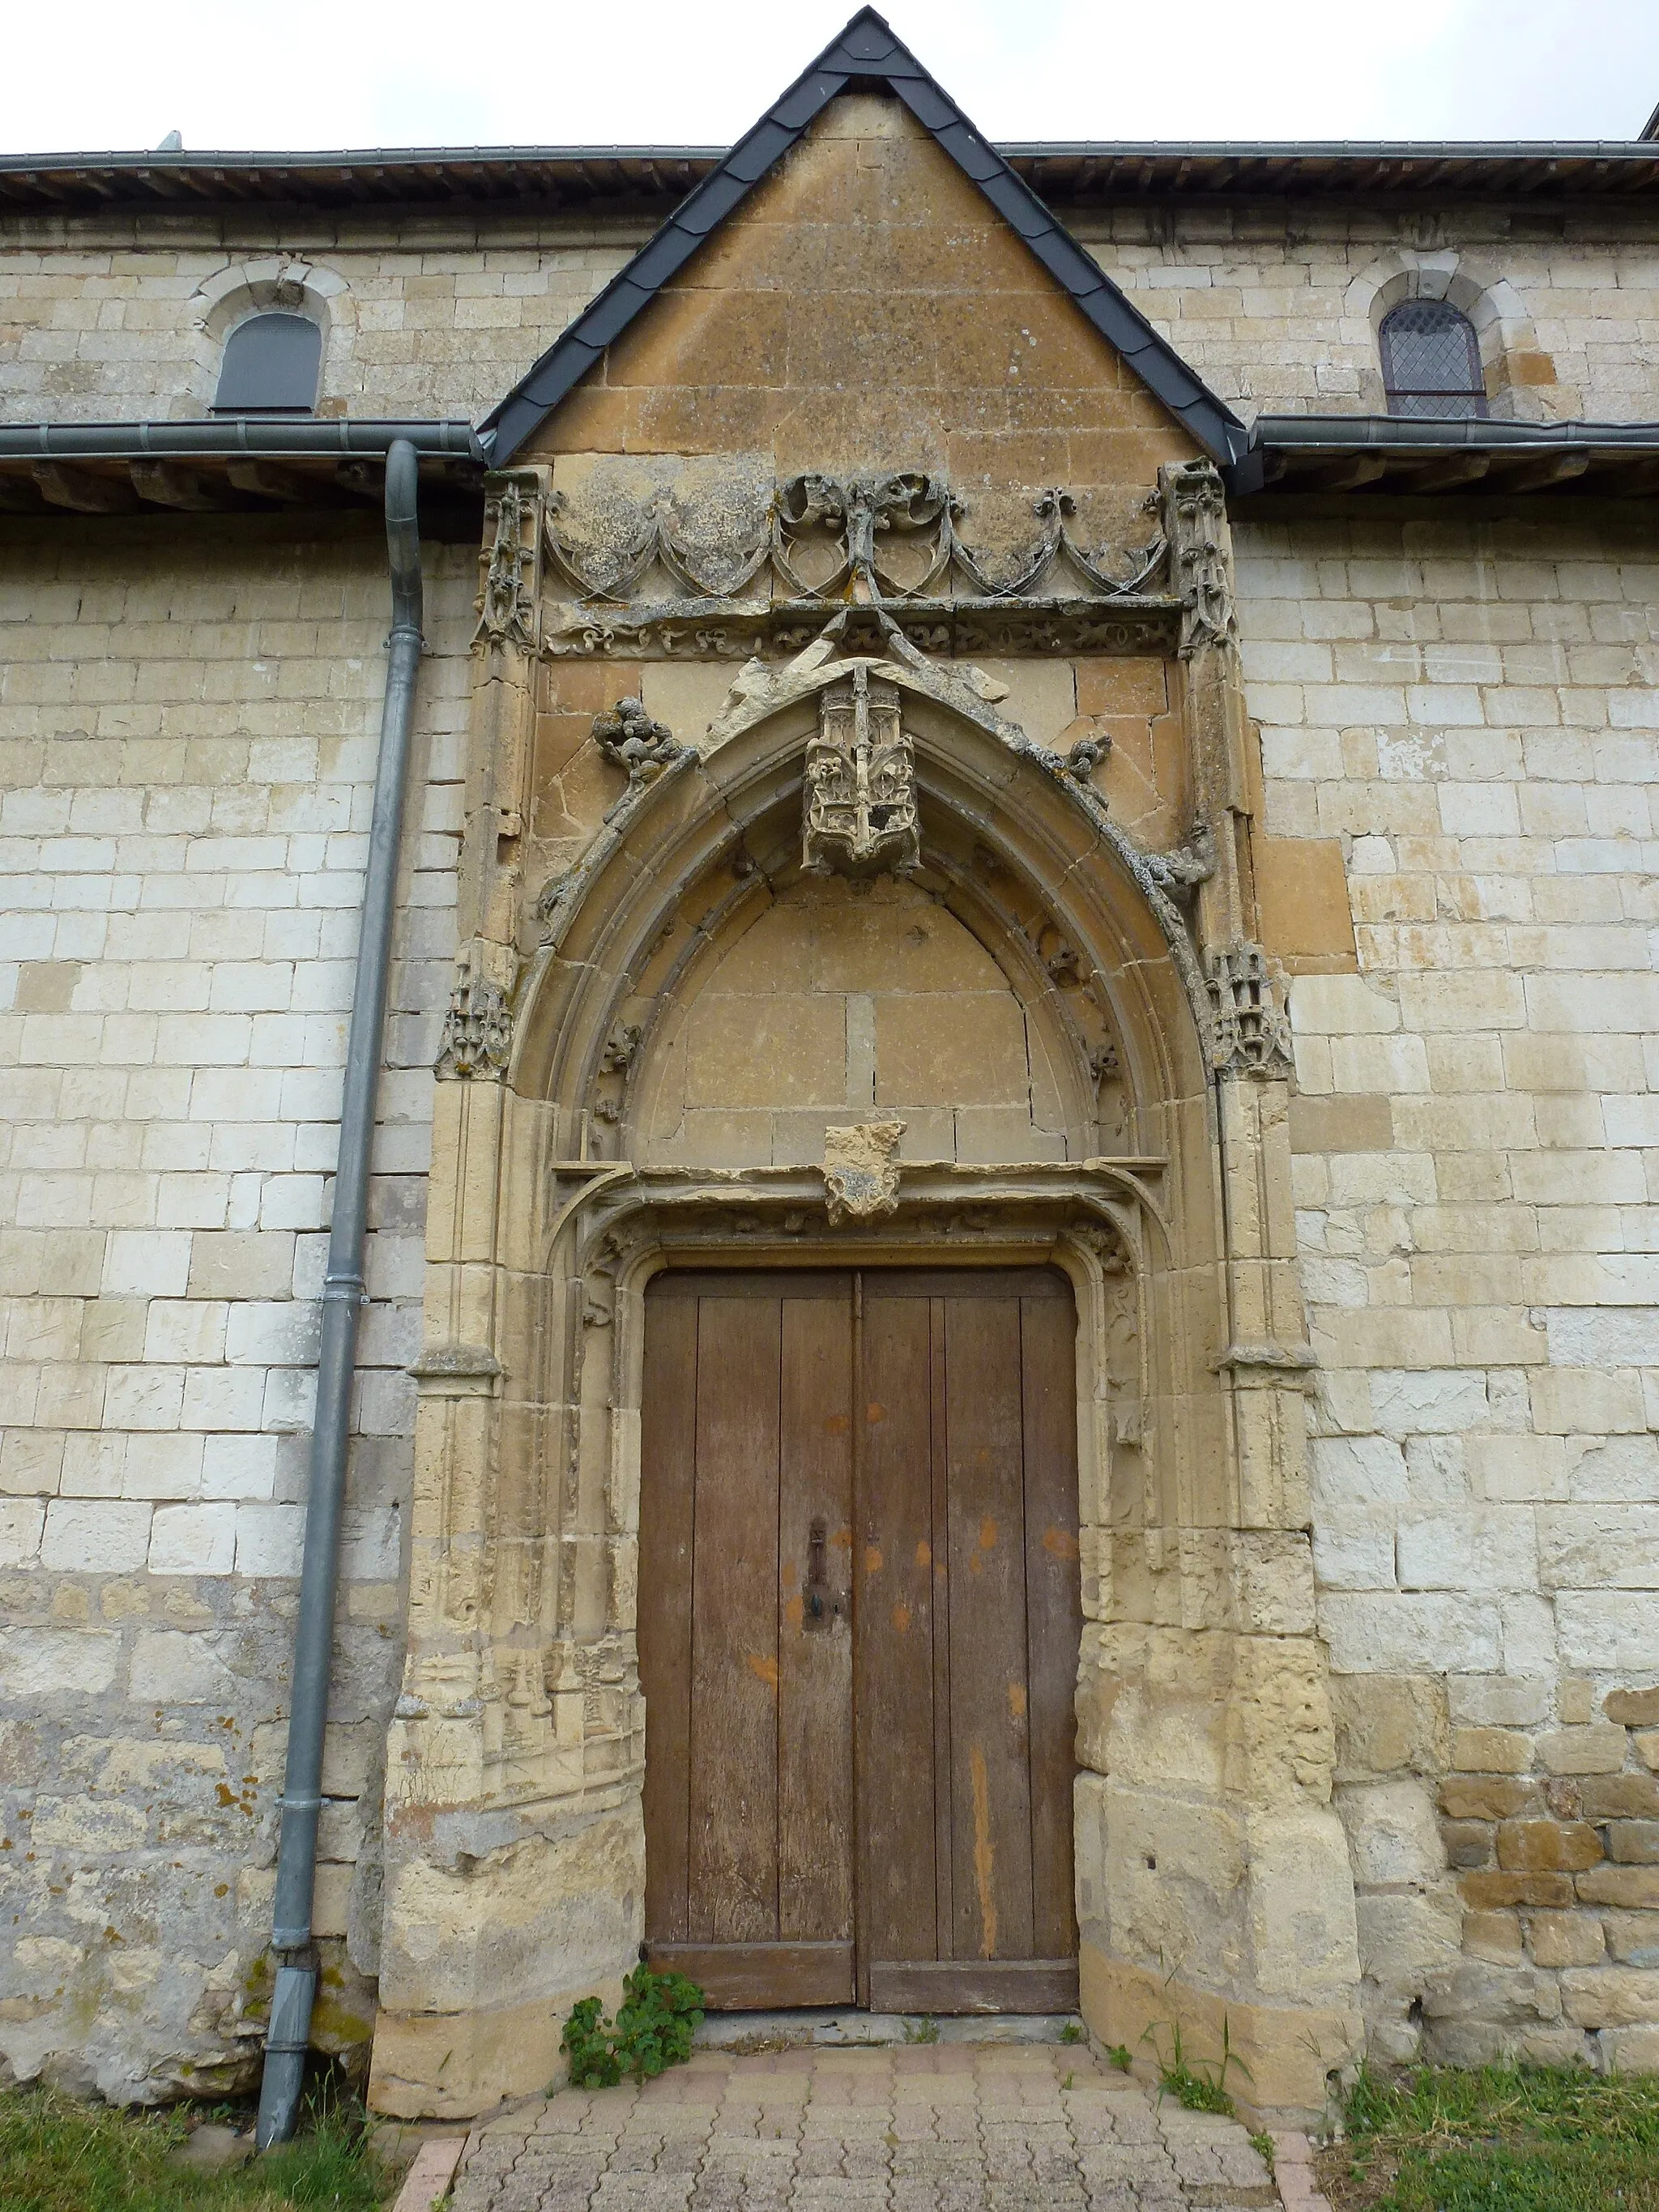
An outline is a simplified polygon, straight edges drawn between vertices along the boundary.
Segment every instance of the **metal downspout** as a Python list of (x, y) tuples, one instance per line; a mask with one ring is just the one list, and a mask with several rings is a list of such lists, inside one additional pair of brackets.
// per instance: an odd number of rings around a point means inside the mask
[(418, 459), (411, 442), (398, 439), (386, 452), (385, 502), (392, 609), (380, 738), (343, 1096), (331, 1234), (322, 1301), (320, 1345), (273, 1917), (272, 1947), (279, 1955), (266, 2044), (257, 2136), (260, 2149), (292, 2136), (301, 2094), (317, 1976), (312, 1917), (324, 1743), (329, 1696), (339, 1538), (345, 1490), (351, 1385), (363, 1279), (366, 1216), (412, 712), (422, 634), (422, 597), (417, 514)]

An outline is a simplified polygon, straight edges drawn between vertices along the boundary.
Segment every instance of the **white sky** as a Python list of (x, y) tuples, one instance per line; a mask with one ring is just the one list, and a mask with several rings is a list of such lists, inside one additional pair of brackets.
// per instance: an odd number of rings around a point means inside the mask
[[(232, 149), (471, 143), (729, 143), (753, 121), (852, 13), (852, 0), (553, 0), (517, 8), (390, 0), (9, 0), (0, 33), (0, 151), (149, 148), (176, 127), (189, 147)], [(1659, 98), (1659, 0), (890, 0), (888, 18), (989, 137), (1634, 137)]]

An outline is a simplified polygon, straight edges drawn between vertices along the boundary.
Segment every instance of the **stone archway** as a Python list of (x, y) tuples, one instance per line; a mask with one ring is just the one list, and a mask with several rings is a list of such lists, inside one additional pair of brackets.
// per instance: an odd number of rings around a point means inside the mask
[[(702, 750), (635, 715), (629, 786), (578, 862), (541, 894), (542, 944), (519, 984), (510, 1033), (488, 942), (476, 939), (455, 1001), (435, 1118), (427, 1348), (421, 1360), (409, 1666), (388, 1753), (386, 1922), (374, 2098), (384, 2110), (465, 2112), (548, 2078), (569, 2002), (617, 1985), (641, 1937), (643, 1728), (635, 1658), (642, 1307), (653, 1272), (689, 1261), (767, 1267), (954, 1262), (1063, 1266), (1077, 1296), (1079, 1503), (1084, 1595), (1075, 1839), (1085, 2015), (1099, 2035), (1133, 2045), (1157, 2019), (1243, 2051), (1258, 2110), (1310, 2112), (1358, 2041), (1352, 1882), (1328, 1793), (1334, 1747), (1313, 1614), (1303, 1450), (1304, 1327), (1291, 1267), (1284, 1060), (1273, 980), (1242, 934), (1241, 839), (1218, 814), (1191, 921), (1170, 895), (1181, 878), (1133, 847), (1082, 778), (1004, 720), (972, 672), (929, 661), (878, 623), (874, 637), (829, 633), (780, 672), (746, 670)], [(901, 884), (814, 884), (801, 873), (802, 771), (825, 687), (859, 666), (902, 696), (921, 831), (915, 872)], [(948, 1069), (904, 1063), (905, 1025), (876, 1005), (906, 961), (936, 960), (933, 1019), (948, 1031), (951, 1001), (998, 1028), (1001, 1085), (1023, 1052), (1026, 1092), (967, 1108)], [(867, 1089), (872, 1115), (912, 1107), (918, 1138), (884, 1165), (876, 1205), (847, 1212), (829, 1201), (822, 1132), (855, 1115)], [(1196, 638), (1182, 689), (1195, 752), (1228, 742), (1230, 635), (1224, 612)], [(817, 998), (802, 1095), (778, 1078), (765, 1021), (732, 1000)], [(792, 969), (831, 939), (839, 972), (803, 994)]]

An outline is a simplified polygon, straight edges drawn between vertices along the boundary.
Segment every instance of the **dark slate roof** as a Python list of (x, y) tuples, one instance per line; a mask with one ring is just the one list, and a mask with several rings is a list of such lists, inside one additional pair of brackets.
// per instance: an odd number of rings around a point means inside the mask
[[(240, 209), (458, 216), (533, 225), (559, 214), (658, 220), (721, 163), (722, 149), (689, 145), (526, 146), (294, 150), (165, 149), (0, 154), (0, 216), (216, 216)], [(1638, 142), (1095, 141), (999, 143), (994, 150), (1048, 203), (1081, 210), (1179, 201), (1486, 204), (1533, 208), (1591, 201), (1645, 204), (1659, 193), (1659, 117)]]
[(1071, 237), (1002, 156), (996, 153), (873, 9), (860, 12), (689, 197), (627, 266), (568, 327), (480, 427), (496, 466), (509, 460), (605, 350), (801, 137), (830, 100), (847, 89), (883, 85), (897, 97), (1022, 238), (1095, 327), (1214, 459), (1227, 463), (1243, 453), (1248, 442), (1246, 429)]

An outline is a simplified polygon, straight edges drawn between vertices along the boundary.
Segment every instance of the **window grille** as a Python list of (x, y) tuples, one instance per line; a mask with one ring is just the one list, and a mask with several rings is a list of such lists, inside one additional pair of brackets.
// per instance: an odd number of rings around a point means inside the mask
[(235, 327), (226, 342), (213, 411), (232, 413), (311, 413), (315, 403), (320, 362), (322, 332), (316, 323), (296, 314), (274, 312), (253, 315)]
[(1446, 301), (1413, 300), (1394, 307), (1383, 319), (1380, 332), (1382, 362), (1389, 413), (1401, 416), (1435, 417), (1486, 416), (1488, 411), (1476, 334), (1467, 317)]

